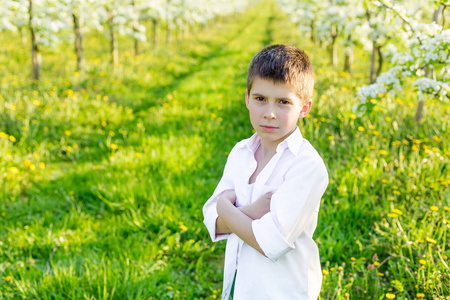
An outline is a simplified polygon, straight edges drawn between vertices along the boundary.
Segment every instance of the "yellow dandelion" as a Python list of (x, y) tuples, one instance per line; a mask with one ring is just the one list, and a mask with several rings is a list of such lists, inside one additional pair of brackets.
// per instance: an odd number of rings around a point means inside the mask
[(356, 258), (355, 257), (351, 257), (351, 261), (356, 261)]
[(376, 148), (376, 147), (372, 145), (368, 147), (370, 148), (368, 149), (375, 150)]
[(393, 193), (396, 195), (402, 194), (397, 190), (394, 190)]
[(372, 264), (375, 264), (373, 265), (377, 267), (381, 264), (380, 263), (376, 261)]
[(15, 167), (10, 167), (9, 172), (10, 170), (10, 173), (14, 174), (18, 174), (19, 173), (19, 169)]
[(430, 207), (430, 210), (433, 211), (437, 212), (439, 209), (438, 207), (433, 205), (433, 206)]
[(330, 271), (332, 272), (336, 269), (333, 267), (329, 269), (331, 270)]
[(3, 138), (8, 139), (9, 137), (9, 135), (3, 132), (0, 132), (0, 138)]
[(68, 152), (72, 151), (72, 147), (71, 146), (67, 146), (67, 151), (70, 151)]
[(339, 266), (338, 269), (338, 271), (343, 271), (343, 267), (341, 266)]
[(334, 140), (334, 136), (330, 136), (327, 138), (331, 141)]
[(362, 160), (365, 162), (370, 162), (370, 159), (367, 157), (366, 157)]
[(115, 134), (113, 131), (109, 131), (109, 136), (113, 137)]
[(425, 296), (425, 294), (423, 293), (417, 293), (416, 296), (418, 298), (424, 298)]
[(102, 126), (105, 127), (107, 126), (106, 120), (105, 122), (104, 119), (101, 123)]
[(398, 217), (398, 214), (394, 213), (388, 213), (387, 217), (388, 216), (390, 218), (394, 218)]
[(385, 294), (387, 295), (385, 295), (387, 299), (395, 299), (395, 294), (387, 293)]
[(41, 169), (45, 169), (45, 163), (44, 162), (40, 162), (39, 164), (39, 168)]
[(350, 113), (350, 118), (353, 119), (353, 120), (357, 118), (357, 115), (352, 113), (351, 115)]
[(7, 282), (8, 282), (12, 280), (12, 276), (9, 275), (4, 278)]
[(387, 155), (388, 153), (388, 151), (384, 150), (380, 150), (379, 153), (381, 155)]
[(31, 171), (35, 171), (36, 170), (36, 166), (34, 164), (30, 164), (29, 167)]
[(357, 131), (364, 132), (365, 130), (365, 128), (361, 126), (360, 125), (357, 129), (359, 130)]
[(10, 135), (9, 138), (10, 141), (15, 142), (16, 142), (16, 138), (14, 136)]
[(329, 275), (329, 271), (325, 269), (323, 270), (322, 271), (323, 275), (325, 276)]
[(423, 265), (426, 265), (427, 261), (426, 263), (426, 260), (421, 259), (420, 261), (419, 259), (419, 263)]
[(110, 145), (110, 146), (112, 150), (114, 150), (118, 149), (118, 145), (113, 143)]
[(67, 130), (64, 132), (66, 136), (70, 136), (72, 134), (71, 131)]
[(171, 286), (167, 286), (168, 291), (169, 290), (173, 290), (173, 287)]
[(25, 160), (24, 162), (24, 166), (27, 167), (29, 167), (31, 163), (29, 160)]
[(32, 103), (36, 106), (40, 106), (43, 104), (41, 102), (37, 100), (33, 100)]
[(401, 211), (398, 209), (393, 209), (393, 213), (400, 215), (404, 214), (401, 212), (403, 211)]
[(383, 277), (385, 275), (382, 273), (377, 273), (378, 276)]
[(436, 240), (432, 239), (428, 237), (426, 237), (426, 241), (430, 243), (436, 244), (437, 243)]
[(183, 231), (187, 231), (189, 229), (181, 222), (179, 222), (180, 229)]
[(415, 145), (413, 145), (412, 148), (413, 151), (418, 151), (418, 147)]
[(444, 206), (444, 210), (446, 211), (450, 211), (450, 208), (446, 206)]
[(136, 158), (137, 157), (141, 157), (141, 153), (135, 153)]
[(344, 296), (348, 298), (350, 295), (349, 293), (345, 293)]
[(104, 96), (103, 99), (104, 101), (108, 101), (109, 100), (108, 96)]

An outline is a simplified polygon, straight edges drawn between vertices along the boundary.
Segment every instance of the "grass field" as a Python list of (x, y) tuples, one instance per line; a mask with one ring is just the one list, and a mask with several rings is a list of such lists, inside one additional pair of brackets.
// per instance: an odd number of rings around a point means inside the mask
[(384, 299), (392, 293), (396, 299), (450, 299), (450, 241), (447, 237), (450, 221), (449, 132), (450, 104), (433, 101), (426, 102), (423, 123), (419, 126), (412, 121), (417, 103), (413, 93), (407, 91), (395, 98), (383, 98), (370, 116), (358, 117), (352, 113), (357, 88), (368, 81), (369, 54), (358, 49), (352, 76), (330, 66), (327, 53), (305, 37), (270, 3), (265, 2), (241, 15), (228, 18), (184, 40), (155, 48), (147, 46), (137, 58), (131, 54), (132, 41), (121, 39), (121, 63), (115, 68), (110, 67), (106, 39), (93, 33), (86, 38), (87, 72), (77, 74), (71, 44), (43, 55), (42, 81), (36, 86), (31, 85), (29, 47), (13, 34), (0, 33), (0, 247), (0, 299), (220, 299), (225, 242), (211, 244), (202, 221), (201, 209), (220, 179), (228, 152), (236, 142), (251, 135), (252, 130), (244, 103), (246, 70), (252, 56), (265, 45), (276, 43), (294, 44), (306, 50), (315, 66), (316, 84), (312, 110), (309, 116), (299, 122), (303, 135), (316, 147), (328, 166), (331, 182), (322, 200), (318, 226), (314, 237), (319, 246), (324, 276), (321, 299)]

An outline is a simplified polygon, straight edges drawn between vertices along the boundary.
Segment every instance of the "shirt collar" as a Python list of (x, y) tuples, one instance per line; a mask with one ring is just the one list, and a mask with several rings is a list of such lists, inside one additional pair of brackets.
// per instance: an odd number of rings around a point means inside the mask
[[(278, 145), (276, 151), (281, 152), (288, 148), (292, 154), (297, 155), (299, 151), (301, 145), (303, 141), (303, 137), (298, 126), (297, 126), (293, 133), (288, 136), (287, 138)], [(238, 147), (242, 148), (246, 148), (254, 154), (260, 144), (260, 138), (258, 134), (254, 133), (251, 137), (245, 140), (238, 144)]]

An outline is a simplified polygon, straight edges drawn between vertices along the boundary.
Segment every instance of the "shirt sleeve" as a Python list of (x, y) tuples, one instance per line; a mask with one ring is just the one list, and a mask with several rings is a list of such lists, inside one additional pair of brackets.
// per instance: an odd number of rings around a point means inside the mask
[(223, 175), (216, 188), (212, 196), (208, 199), (203, 208), (204, 223), (208, 231), (213, 242), (214, 242), (228, 238), (229, 234), (216, 234), (216, 221), (218, 217), (217, 208), (217, 201), (222, 192), (228, 189), (235, 189), (233, 178), (233, 165), (235, 148), (233, 148), (228, 157), (224, 170)]
[(329, 182), (327, 170), (322, 160), (300, 159), (300, 163), (287, 172), (285, 176), (285, 180), (272, 196), (271, 200), (270, 211), (260, 219), (252, 221), (252, 226), (253, 232), (259, 245), (268, 258), (275, 261), (291, 250), (295, 248), (294, 243), (310, 223), (317, 208), (319, 207), (321, 198)]

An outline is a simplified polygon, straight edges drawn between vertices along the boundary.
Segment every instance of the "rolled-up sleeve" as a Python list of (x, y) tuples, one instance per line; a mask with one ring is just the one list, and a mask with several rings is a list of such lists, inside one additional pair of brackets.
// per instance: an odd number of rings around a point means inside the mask
[(311, 221), (319, 206), (321, 198), (328, 184), (328, 174), (323, 161), (319, 160), (304, 159), (285, 174), (285, 180), (272, 196), (270, 208), (270, 212), (258, 220), (252, 221), (252, 230), (259, 245), (269, 259), (276, 261), (281, 257), (294, 248), (294, 242), (302, 233)]
[(224, 170), (223, 175), (212, 196), (208, 199), (203, 208), (204, 223), (208, 231), (213, 242), (225, 239), (230, 235), (228, 234), (216, 234), (216, 221), (218, 217), (217, 210), (217, 201), (222, 192), (229, 189), (235, 189), (233, 178), (233, 162), (235, 149), (233, 148), (228, 157)]

